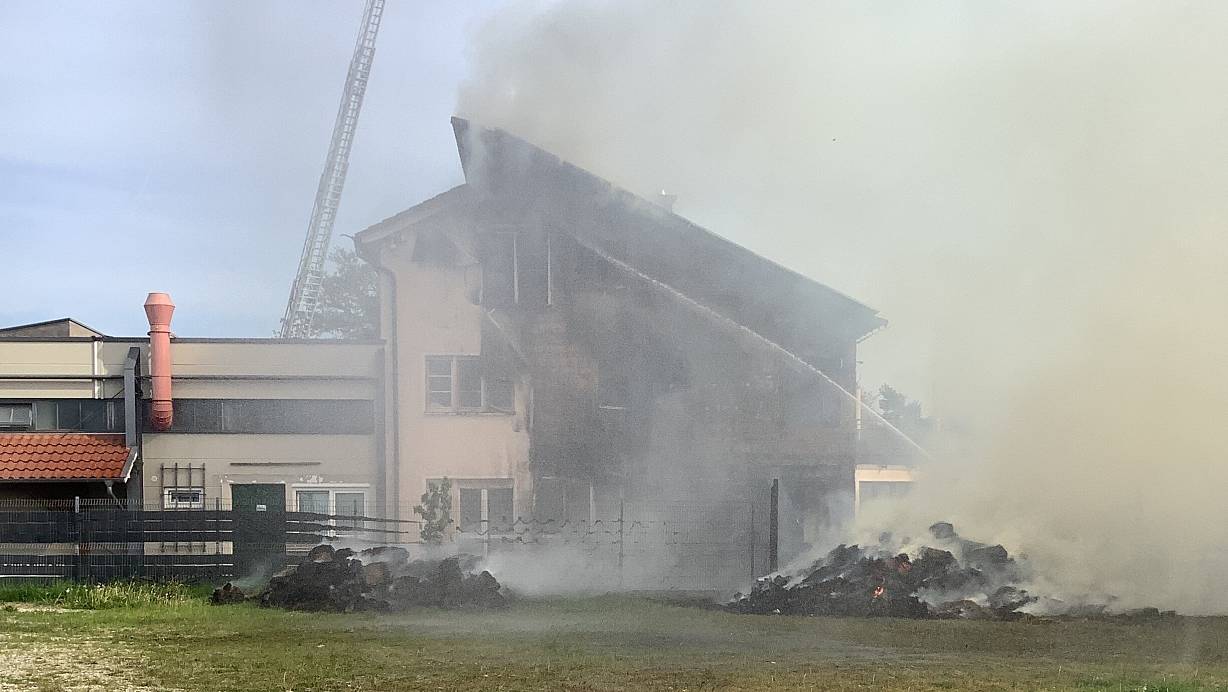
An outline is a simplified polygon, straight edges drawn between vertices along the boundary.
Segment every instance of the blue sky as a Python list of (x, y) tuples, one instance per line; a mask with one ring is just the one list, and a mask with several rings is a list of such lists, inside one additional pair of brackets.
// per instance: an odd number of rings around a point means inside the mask
[[(277, 327), (295, 268), (363, 6), (359, 1), (45, 3), (8, 1), (0, 5), (0, 245), (2, 250), (0, 326), (71, 316), (112, 335), (144, 333), (142, 302), (148, 291), (169, 291), (177, 303), (176, 333), (199, 336), (269, 336)], [(465, 75), (469, 32), (499, 3), (389, 3), (386, 11), (334, 241), (432, 195), (462, 180), (448, 121), (455, 107), (457, 85)]]

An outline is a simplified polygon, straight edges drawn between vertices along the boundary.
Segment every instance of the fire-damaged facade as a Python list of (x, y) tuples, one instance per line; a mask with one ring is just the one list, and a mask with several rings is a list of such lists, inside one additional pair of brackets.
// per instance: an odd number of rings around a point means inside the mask
[(505, 132), (452, 120), (466, 183), (358, 233), (355, 243), (361, 256), (381, 271), (382, 332), (392, 385), (385, 390), (397, 420), (388, 426), (391, 463), (386, 478), (393, 506), (407, 506), (440, 478), (453, 480), (461, 523), (489, 520), (492, 528), (516, 518), (587, 520), (615, 516), (620, 503), (658, 508), (677, 498), (745, 499), (780, 478), (782, 507), (795, 510), (793, 519), (781, 522), (782, 543), (810, 541), (824, 525), (852, 511), (857, 432), (855, 402), (857, 343), (885, 323), (872, 308), (748, 251)]

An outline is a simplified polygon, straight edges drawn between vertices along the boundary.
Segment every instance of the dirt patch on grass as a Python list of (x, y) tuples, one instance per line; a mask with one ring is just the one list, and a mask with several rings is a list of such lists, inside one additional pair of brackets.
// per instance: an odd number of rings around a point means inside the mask
[(126, 656), (96, 641), (64, 638), (38, 639), (17, 633), (0, 633), (0, 692), (14, 692), (35, 689), (55, 689), (76, 692), (88, 692), (118, 690), (141, 692), (163, 689), (135, 684), (131, 676), (133, 665), (140, 662), (133, 656)]

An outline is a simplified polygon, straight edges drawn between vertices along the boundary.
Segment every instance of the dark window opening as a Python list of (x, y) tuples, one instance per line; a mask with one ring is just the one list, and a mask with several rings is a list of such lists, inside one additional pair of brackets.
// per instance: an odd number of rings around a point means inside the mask
[(479, 410), (483, 408), (482, 376), (480, 359), (476, 357), (458, 357), (456, 361), (457, 375), (457, 394), (458, 408), (469, 410)]
[(495, 232), (485, 238), (485, 250), (482, 264), (483, 270), (483, 305), (489, 308), (504, 308), (513, 306), (518, 302), (517, 287), (517, 260), (516, 256), (517, 238), (516, 233), (506, 232)]
[[(173, 401), (174, 418), (170, 433), (282, 434), (371, 434), (374, 429), (374, 408), (370, 400), (328, 399), (177, 399)], [(147, 425), (145, 432), (155, 432)]]

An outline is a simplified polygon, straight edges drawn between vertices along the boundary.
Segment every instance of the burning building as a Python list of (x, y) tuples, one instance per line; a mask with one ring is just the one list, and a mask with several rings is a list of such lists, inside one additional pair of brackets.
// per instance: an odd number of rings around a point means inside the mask
[(413, 504), (434, 482), (450, 478), (459, 527), (504, 531), (519, 519), (561, 522), (616, 518), (621, 508), (641, 518), (688, 504), (761, 503), (776, 478), (780, 488), (780, 553), (787, 558), (854, 510), (859, 410), (855, 392), (857, 344), (885, 323), (872, 308), (712, 234), (657, 203), (637, 197), (510, 134), (453, 119), (465, 183), (356, 234), (357, 252), (380, 271), (381, 339), (370, 343), (318, 340), (169, 338), (170, 304), (161, 294), (150, 294), (150, 338), (109, 337), (68, 319), (0, 331), (0, 491), (9, 496), (125, 497), (173, 509), (227, 505), (413, 519)]
[(389, 405), (391, 505), (400, 506), (443, 477), (454, 479), (462, 524), (485, 520), (494, 525), (521, 517), (585, 520), (614, 516), (621, 501), (652, 506), (692, 499), (747, 498), (780, 478), (783, 506), (797, 510), (782, 525), (781, 546), (808, 542), (823, 526), (852, 512), (856, 447), (856, 344), (884, 324), (873, 308), (773, 263), (508, 133), (452, 120), (466, 182), (357, 234), (358, 254), (380, 270)]

